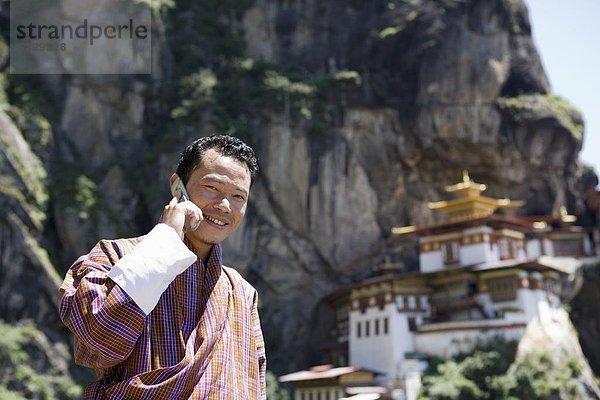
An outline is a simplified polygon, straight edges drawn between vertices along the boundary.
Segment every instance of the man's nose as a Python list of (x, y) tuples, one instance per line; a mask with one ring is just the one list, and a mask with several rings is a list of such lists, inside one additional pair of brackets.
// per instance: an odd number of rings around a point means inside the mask
[(217, 201), (216, 208), (223, 212), (231, 212), (230, 203), (227, 197), (225, 196), (224, 196), (219, 200), (221, 201)]

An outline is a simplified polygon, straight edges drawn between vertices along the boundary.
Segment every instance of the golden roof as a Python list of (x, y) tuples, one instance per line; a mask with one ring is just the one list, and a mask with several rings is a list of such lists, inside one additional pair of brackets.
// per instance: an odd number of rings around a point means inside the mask
[(447, 214), (452, 222), (485, 217), (490, 215), (500, 208), (507, 209), (507, 211), (513, 211), (517, 208), (522, 206), (525, 202), (509, 200), (509, 198), (497, 199), (481, 195), (481, 193), (486, 189), (486, 185), (477, 183), (470, 178), (468, 171), (463, 170), (463, 181), (453, 185), (446, 186), (446, 191), (454, 194), (457, 198), (447, 201), (430, 202), (428, 205), (430, 209), (437, 209)]
[(446, 186), (445, 190), (450, 193), (454, 193), (458, 196), (465, 195), (469, 196), (478, 195), (482, 192), (486, 190), (486, 185), (484, 184), (477, 183), (469, 177), (468, 171), (464, 170), (462, 171), (463, 177), (463, 181), (453, 185)]
[[(446, 192), (451, 193), (456, 197), (453, 200), (432, 202), (428, 203), (428, 208), (442, 211), (448, 215), (450, 221), (455, 222), (486, 217), (494, 213), (497, 209), (502, 209), (509, 214), (514, 214), (517, 208), (521, 207), (524, 203), (523, 201), (515, 201), (508, 198), (497, 199), (481, 195), (481, 192), (486, 191), (486, 185), (473, 181), (470, 177), (468, 171), (464, 170), (462, 174), (462, 181), (445, 187)], [(392, 234), (404, 234), (412, 232), (417, 229), (413, 226), (396, 227), (392, 228)]]

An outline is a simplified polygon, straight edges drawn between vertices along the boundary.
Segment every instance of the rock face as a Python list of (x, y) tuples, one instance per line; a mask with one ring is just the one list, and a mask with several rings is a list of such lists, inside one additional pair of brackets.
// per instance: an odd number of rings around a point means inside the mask
[(82, 388), (74, 383), (69, 372), (69, 347), (60, 341), (50, 340), (46, 334), (35, 327), (32, 322), (21, 322), (15, 326), (8, 325), (0, 320), (0, 359), (3, 367), (0, 373), (0, 399), (63, 399), (68, 400), (81, 398)]
[(45, 324), (56, 324), (56, 287), (62, 281), (50, 262), (46, 250), (40, 246), (42, 225), (45, 216), (42, 210), (47, 200), (46, 193), (46, 172), (40, 161), (31, 150), (29, 145), (4, 111), (0, 111), (0, 167), (2, 171), (2, 186), (0, 200), (3, 212), (0, 218), (0, 248), (2, 252), (0, 258), (0, 314), (4, 320), (14, 321), (24, 316)]
[(600, 262), (593, 265), (589, 265), (584, 268), (582, 272), (583, 278), (583, 286), (579, 292), (570, 303), (571, 307), (571, 318), (579, 336), (579, 340), (590, 365), (596, 376), (600, 375), (600, 349), (597, 338), (600, 336), (600, 321), (597, 319), (600, 312), (600, 293), (597, 291), (600, 284)]
[[(578, 156), (584, 131), (581, 116), (569, 104), (553, 96), (531, 37), (527, 11), (522, 0), (300, 1), (248, 0), (235, 2), (178, 0), (176, 8), (163, 9), (158, 20), (154, 76), (44, 76), (34, 90), (19, 76), (7, 78), (8, 99), (14, 110), (34, 108), (47, 119), (52, 141), (35, 156), (29, 147), (38, 145), (24, 118), (18, 129), (8, 116), (0, 113), (1, 177), (12, 183), (0, 192), (3, 213), (0, 219), (0, 318), (11, 321), (30, 317), (43, 324), (56, 325), (54, 294), (60, 280), (50, 266), (50, 259), (60, 274), (99, 239), (145, 234), (157, 220), (162, 207), (168, 200), (167, 182), (180, 152), (194, 137), (220, 131), (243, 137), (256, 148), (263, 172), (254, 185), (246, 222), (225, 245), (225, 262), (237, 268), (258, 288), (271, 369), (283, 373), (323, 359), (319, 351), (309, 352), (308, 345), (320, 300), (332, 290), (368, 274), (384, 257), (402, 258), (411, 269), (411, 245), (388, 246), (391, 226), (429, 223), (436, 219), (425, 203), (443, 198), (443, 186), (458, 180), (463, 169), (490, 188), (490, 195), (527, 200), (526, 213), (555, 213), (564, 204), (572, 214), (585, 215), (584, 195), (590, 188)], [(24, 90), (52, 105), (38, 107), (18, 94)], [(26, 296), (34, 287), (18, 283), (32, 281), (39, 285), (43, 297)], [(27, 161), (15, 165), (13, 153)], [(35, 223), (36, 211), (48, 217)]]
[(0, 398), (17, 398), (19, 392), (28, 398), (39, 399), (50, 397), (61, 399), (74, 399), (81, 396), (81, 387), (74, 382), (69, 369), (70, 358), (66, 331), (57, 318), (57, 288), (61, 282), (61, 278), (54, 268), (43, 246), (43, 224), (47, 216), (43, 211), (48, 200), (46, 172), (39, 158), (35, 155), (27, 142), (5, 112), (0, 110), (0, 204), (2, 211), (0, 218), (0, 362), (3, 366), (0, 376)]
[[(545, 326), (538, 321), (534, 321), (528, 325), (525, 334), (519, 343), (517, 355), (517, 359), (522, 358), (528, 353), (537, 352), (543, 352), (548, 353), (552, 361), (551, 365), (557, 366), (566, 364), (569, 359), (575, 359), (580, 365), (576, 380), (577, 390), (578, 394), (576, 398), (589, 399), (600, 399), (600, 390), (589, 365), (585, 362), (579, 362), (585, 359), (578, 338), (578, 334), (571, 322), (568, 313), (562, 310), (558, 310), (555, 314), (551, 323)], [(560, 398), (565, 398), (570, 396), (561, 394)]]

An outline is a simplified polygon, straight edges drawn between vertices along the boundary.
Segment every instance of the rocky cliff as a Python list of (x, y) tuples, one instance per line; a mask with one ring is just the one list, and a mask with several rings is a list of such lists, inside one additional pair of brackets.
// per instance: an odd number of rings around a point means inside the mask
[(588, 265), (581, 271), (582, 279), (582, 287), (570, 303), (571, 311), (570, 316), (577, 331), (579, 336), (579, 340), (591, 367), (597, 376), (600, 375), (600, 350), (597, 339), (600, 337), (600, 321), (598, 317), (600, 314), (600, 294), (598, 290), (600, 286), (600, 263)]
[[(106, 75), (21, 76), (7, 74), (6, 30), (0, 52), (3, 69), (0, 121), (0, 318), (10, 323), (33, 318), (57, 344), (65, 340), (54, 310), (56, 288), (67, 267), (99, 239), (145, 234), (155, 222), (168, 198), (167, 180), (184, 145), (199, 136), (220, 131), (242, 137), (256, 148), (263, 172), (254, 185), (246, 221), (225, 246), (225, 259), (258, 287), (271, 368), (281, 373), (319, 360), (320, 355), (307, 349), (320, 299), (333, 289), (369, 274), (375, 264), (387, 257), (402, 260), (409, 269), (415, 253), (411, 243), (389, 244), (391, 226), (432, 222), (435, 218), (425, 202), (444, 198), (444, 186), (457, 180), (463, 168), (490, 187), (490, 195), (527, 200), (523, 213), (556, 213), (562, 204), (586, 221), (585, 197), (596, 177), (577, 160), (584, 131), (582, 117), (573, 106), (552, 94), (532, 38), (527, 11), (522, 0), (402, 0), (380, 1), (181, 0), (176, 3), (155, 2), (153, 75)], [(7, 3), (2, 3), (2, 26), (8, 23)]]

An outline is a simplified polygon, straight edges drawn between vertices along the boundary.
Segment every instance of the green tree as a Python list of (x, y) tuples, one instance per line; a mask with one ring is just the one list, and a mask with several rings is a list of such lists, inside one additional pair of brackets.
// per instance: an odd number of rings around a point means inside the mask
[(508, 342), (497, 339), (486, 344), (478, 346), (472, 354), (462, 354), (444, 362), (434, 360), (431, 368), (426, 371), (423, 377), (423, 387), (419, 400), (546, 400), (550, 399), (563, 400), (576, 400), (583, 395), (578, 379), (581, 369), (580, 361), (576, 357), (567, 358), (561, 362), (554, 360), (549, 354), (542, 352), (531, 352), (515, 361), (516, 342)]
[(428, 376), (424, 377), (425, 396), (421, 396), (421, 400), (476, 400), (485, 398), (480, 390), (474, 382), (466, 377), (463, 365), (451, 360), (438, 366), (436, 375)]
[(580, 367), (577, 359), (570, 359), (566, 363), (557, 366), (553, 361), (548, 354), (541, 352), (532, 352), (524, 356), (522, 360), (519, 360), (509, 374), (514, 377), (513, 381), (507, 383), (514, 386), (510, 387), (509, 393), (516, 398), (536, 400), (555, 399), (576, 400), (581, 395), (579, 386), (577, 380), (577, 376), (580, 372)]
[(289, 392), (285, 389), (279, 386), (278, 380), (275, 374), (274, 375), (271, 371), (267, 371), (266, 377), (267, 393), (267, 400), (290, 400)]

